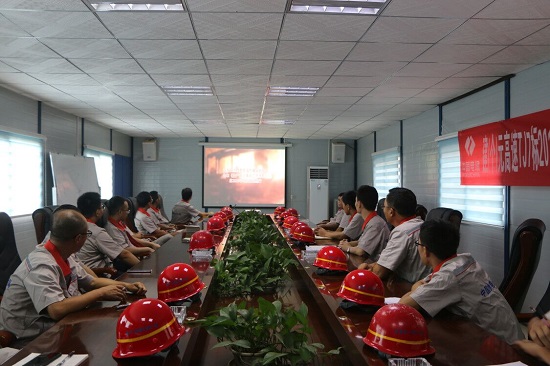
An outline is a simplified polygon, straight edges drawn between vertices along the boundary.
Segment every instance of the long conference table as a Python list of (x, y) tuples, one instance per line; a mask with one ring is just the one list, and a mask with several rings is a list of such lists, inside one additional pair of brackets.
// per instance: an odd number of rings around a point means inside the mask
[[(218, 342), (203, 329), (186, 325), (186, 332), (180, 339), (176, 347), (149, 357), (121, 359), (113, 359), (111, 354), (116, 345), (115, 331), (118, 318), (122, 311), (115, 308), (116, 302), (99, 302), (84, 310), (68, 315), (51, 328), (29, 343), (18, 353), (3, 365), (11, 366), (33, 352), (42, 353), (55, 352), (85, 354), (90, 356), (82, 365), (102, 366), (109, 365), (209, 365), (229, 365), (233, 357), (230, 351), (224, 348), (210, 349)], [(286, 305), (298, 307), (303, 301), (309, 308), (308, 318), (312, 330), (311, 341), (325, 344), (325, 350), (343, 347), (339, 356), (322, 356), (315, 360), (315, 365), (386, 365), (387, 361), (379, 356), (377, 351), (365, 345), (362, 340), (366, 333), (373, 313), (354, 310), (343, 310), (339, 305), (341, 300), (336, 295), (344, 276), (318, 276), (311, 262), (301, 257), (301, 252), (289, 243), (298, 261), (296, 267), (289, 270), (289, 280), (276, 294), (264, 297), (269, 300), (279, 299)], [(502, 364), (517, 361), (530, 365), (542, 364), (533, 358), (515, 349), (497, 337), (483, 330), (467, 319), (448, 314), (441, 314), (427, 321), (429, 336), (437, 353), (426, 358), (433, 366), (454, 365), (458, 366)], [(217, 299), (211, 291), (214, 269), (206, 263), (193, 263), (188, 250), (189, 244), (178, 235), (132, 269), (152, 271), (148, 273), (126, 273), (118, 279), (129, 282), (142, 281), (148, 289), (146, 297), (157, 298), (157, 278), (164, 268), (176, 262), (188, 263), (194, 266), (200, 278), (207, 286), (202, 292), (201, 301), (194, 303), (187, 308), (187, 319), (191, 320), (206, 316), (216, 309), (226, 305), (235, 299)], [(384, 283), (386, 297), (398, 297), (410, 290), (411, 284), (397, 280), (391, 280)], [(215, 251), (215, 258), (222, 257), (230, 226)], [(353, 270), (362, 262), (362, 258), (352, 255), (348, 259), (348, 269)], [(129, 301), (134, 301), (141, 297), (130, 296)], [(325, 241), (321, 244), (336, 244)]]

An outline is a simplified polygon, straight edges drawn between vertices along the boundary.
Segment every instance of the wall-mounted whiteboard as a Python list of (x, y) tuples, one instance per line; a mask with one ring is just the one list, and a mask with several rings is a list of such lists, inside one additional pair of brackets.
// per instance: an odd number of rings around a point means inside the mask
[(89, 192), (96, 192), (100, 193), (94, 159), (89, 157), (69, 155), (54, 153), (50, 153), (50, 157), (54, 187), (54, 193), (53, 202), (58, 205), (65, 204), (71, 204), (76, 205), (78, 197), (84, 193)]

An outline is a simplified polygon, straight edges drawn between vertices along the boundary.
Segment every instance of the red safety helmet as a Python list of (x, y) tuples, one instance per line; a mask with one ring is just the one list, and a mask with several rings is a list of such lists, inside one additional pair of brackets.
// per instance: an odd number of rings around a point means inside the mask
[(285, 211), (281, 213), (278, 219), (278, 221), (279, 225), (283, 225), (284, 219), (290, 216), (292, 216), (291, 214), (286, 211)]
[(221, 211), (217, 211), (219, 212), (214, 213), (212, 217), (220, 217), (223, 221), (225, 225), (226, 220), (227, 221), (228, 221), (228, 217), (226, 213), (227, 212)]
[(366, 305), (384, 306), (384, 287), (380, 278), (375, 274), (367, 270), (361, 269), (357, 269), (347, 274), (342, 283), (339, 291), (337, 295), (342, 298), (359, 304)]
[(229, 221), (233, 219), (233, 212), (231, 207), (227, 206), (224, 207), (220, 210), (225, 213)]
[(302, 226), (309, 226), (304, 222), (300, 221), (296, 221), (292, 226), (290, 230), (289, 236), (290, 234), (291, 239), (296, 239), (293, 236), (293, 234), (297, 228), (297, 227)]
[[(303, 242), (310, 243), (315, 243), (315, 235), (313, 229), (306, 224), (301, 222), (296, 222), (298, 223), (295, 223), (291, 230), (291, 234), (290, 235), (292, 239)], [(299, 224), (301, 225), (296, 225)]]
[(294, 208), (289, 208), (285, 211), (287, 212), (291, 215), (297, 217), (299, 217), (298, 211)]
[(363, 339), (364, 343), (386, 354), (405, 358), (421, 356), (435, 353), (435, 349), (430, 345), (430, 341), (425, 320), (419, 312), (412, 307), (402, 304), (390, 304), (382, 307), (375, 313), (369, 326), (367, 334)]
[(192, 266), (184, 263), (175, 263), (165, 268), (160, 274), (158, 278), (157, 285), (158, 299), (167, 303), (179, 301), (186, 299), (200, 292), (205, 286), (205, 284), (201, 282)]
[(213, 216), (208, 220), (207, 225), (207, 231), (212, 232), (210, 231), (215, 231), (224, 230), (225, 228), (225, 220), (219, 215), (215, 216)]
[(189, 251), (200, 249), (210, 249), (214, 247), (214, 243), (212, 234), (205, 230), (201, 230), (194, 233), (191, 237), (189, 245)]
[(345, 253), (341, 249), (336, 246), (326, 246), (319, 251), (313, 265), (318, 267), (323, 268), (330, 270), (340, 270), (347, 271), (348, 268), (347, 263), (347, 259)]
[(294, 224), (300, 220), (297, 217), (293, 216), (288, 216), (284, 219), (283, 223), (283, 227), (286, 229), (291, 229)]
[(149, 356), (168, 348), (178, 340), (185, 332), (185, 328), (180, 325), (170, 308), (163, 302), (157, 299), (148, 298), (138, 300), (130, 305), (123, 311), (118, 320), (116, 328), (116, 333), (117, 345), (112, 354), (113, 358), (125, 358), (132, 357)]
[(274, 211), (274, 215), (276, 218), (285, 211), (285, 207), (283, 206), (278, 206)]

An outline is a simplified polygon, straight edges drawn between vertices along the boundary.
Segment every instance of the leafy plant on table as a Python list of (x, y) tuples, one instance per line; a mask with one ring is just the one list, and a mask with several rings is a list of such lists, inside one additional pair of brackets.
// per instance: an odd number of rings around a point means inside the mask
[[(258, 306), (247, 308), (247, 303), (243, 301), (238, 305), (234, 302), (205, 318), (195, 321), (220, 342), (213, 347), (229, 347), (234, 354), (237, 361), (242, 361), (242, 354), (254, 354), (260, 358), (253, 359), (252, 364), (259, 365), (302, 365), (310, 363), (324, 347), (321, 343), (309, 343), (308, 336), (311, 332), (307, 318), (308, 308), (303, 302), (297, 311), (291, 308), (284, 308), (280, 301), (270, 302), (260, 297), (258, 301)], [(338, 354), (340, 349), (328, 351), (328, 354)]]

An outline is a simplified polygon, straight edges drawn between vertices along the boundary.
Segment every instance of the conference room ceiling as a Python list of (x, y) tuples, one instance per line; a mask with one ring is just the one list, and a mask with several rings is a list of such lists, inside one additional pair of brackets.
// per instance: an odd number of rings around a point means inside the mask
[[(183, 0), (183, 11), (95, 11), (89, 0), (0, 0), (0, 85), (70, 113), (132, 136), (149, 137), (235, 137), (322, 139), (356, 139), (397, 121), (413, 117), (442, 103), (500, 78), (550, 60), (550, 0), (390, 0), (377, 15), (290, 13), (290, 0)], [(278, 87), (308, 88), (315, 96), (270, 96)], [(213, 95), (169, 95), (167, 87), (203, 87), (199, 93)], [(172, 89), (184, 94), (190, 90)]]

